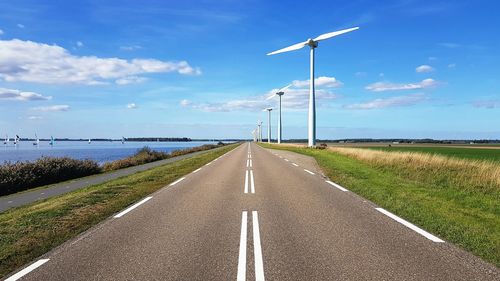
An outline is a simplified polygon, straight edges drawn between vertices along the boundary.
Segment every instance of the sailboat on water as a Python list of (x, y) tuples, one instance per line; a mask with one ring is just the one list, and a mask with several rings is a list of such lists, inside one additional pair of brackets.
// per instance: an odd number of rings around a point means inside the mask
[(6, 145), (8, 145), (9, 139), (7, 134), (4, 141), (5, 146)]
[(19, 143), (20, 139), (20, 138), (17, 134), (14, 140), (14, 145), (17, 145)]
[(33, 142), (33, 145), (38, 146), (39, 144), (39, 137), (38, 139), (36, 132), (35, 135), (35, 142)]
[(121, 143), (124, 144), (125, 143), (125, 139), (122, 135)]
[(53, 146), (55, 142), (55, 141), (52, 135), (51, 137), (51, 141), (50, 139), (49, 145)]

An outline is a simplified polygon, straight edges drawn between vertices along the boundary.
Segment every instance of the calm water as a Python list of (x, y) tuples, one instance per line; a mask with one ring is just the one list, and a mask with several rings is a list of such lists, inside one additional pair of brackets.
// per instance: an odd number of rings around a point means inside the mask
[(124, 158), (133, 154), (142, 147), (147, 146), (154, 150), (168, 152), (175, 150), (198, 146), (205, 144), (212, 144), (215, 142), (125, 142), (123, 145), (120, 141), (108, 142), (102, 142), (96, 141), (91, 143), (74, 141), (58, 141), (51, 147), (48, 142), (42, 142), (37, 146), (33, 145), (31, 141), (27, 141), (21, 142), (15, 147), (12, 141), (7, 146), (0, 142), (0, 164), (6, 161), (16, 162), (17, 161), (29, 161), (38, 159), (42, 156), (61, 157), (65, 156), (77, 159), (93, 159), (101, 164), (106, 162)]

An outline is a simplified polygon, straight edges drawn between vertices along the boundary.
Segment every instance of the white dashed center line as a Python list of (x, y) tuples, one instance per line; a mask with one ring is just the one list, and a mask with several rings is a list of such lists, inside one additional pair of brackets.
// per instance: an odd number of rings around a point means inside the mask
[(306, 169), (304, 169), (304, 171), (312, 175), (314, 175), (316, 174)]

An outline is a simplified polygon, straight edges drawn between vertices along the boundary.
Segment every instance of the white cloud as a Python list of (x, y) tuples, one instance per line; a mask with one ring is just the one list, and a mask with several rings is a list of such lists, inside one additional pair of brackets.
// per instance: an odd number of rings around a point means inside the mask
[(398, 84), (386, 82), (377, 82), (369, 85), (365, 87), (365, 89), (371, 91), (376, 92), (391, 91), (406, 90), (423, 89), (430, 88), (434, 87), (438, 85), (438, 82), (434, 80), (429, 78), (430, 79), (425, 79), (418, 83)]
[(456, 64), (454, 63), (450, 63), (452, 64), (448, 64), (448, 68), (455, 68), (456, 66)]
[(344, 106), (344, 108), (350, 109), (365, 110), (385, 108), (389, 107), (410, 106), (419, 103), (428, 99), (424, 94), (412, 94), (414, 95), (400, 96), (382, 99), (377, 99), (364, 103), (353, 104)]
[(127, 51), (132, 51), (140, 49), (142, 49), (142, 46), (138, 45), (133, 45), (129, 46), (122, 46), (121, 45), (120, 50)]
[(25, 28), (26, 27), (22, 24), (19, 23), (18, 22), (17, 27), (21, 28)]
[(136, 109), (139, 107), (134, 103), (129, 103), (131, 104), (127, 104), (127, 108), (130, 109)]
[(424, 73), (431, 72), (435, 70), (434, 68), (428, 65), (421, 65), (419, 66), (414, 70), (418, 73)]
[(14, 40), (0, 40), (0, 78), (8, 82), (32, 82), (50, 84), (82, 84), (93, 85), (106, 83), (110, 80), (114, 80), (149, 73), (160, 73), (175, 72), (186, 75), (201, 75), (201, 69), (191, 66), (185, 61), (162, 61), (154, 59), (136, 59), (128, 60), (116, 58), (101, 58), (93, 56), (77, 56), (70, 54), (68, 50), (56, 45), (49, 45), (30, 41)]
[[(244, 99), (231, 100), (226, 102), (206, 103), (194, 103), (188, 100), (183, 100), (179, 103), (185, 107), (189, 107), (209, 112), (224, 112), (241, 110), (248, 111), (260, 111), (269, 106), (273, 101), (267, 99), (271, 94), (276, 92), (279, 89), (274, 89), (265, 94)], [(282, 97), (282, 107), (287, 110), (296, 110), (307, 109), (309, 96), (309, 89), (288, 89)], [(326, 90), (318, 89), (315, 92), (317, 105), (321, 107), (322, 101), (337, 99), (337, 95)]]
[(1, 28), (0, 30), (0, 35), (3, 35), (4, 33), (4, 32)]
[(76, 43), (78, 47), (83, 47), (84, 43), (83, 45), (83, 42), (79, 41), (76, 42), (78, 43)]
[(0, 88), (0, 100), (3, 99), (11, 100), (26, 101), (45, 100), (49, 100), (53, 97), (49, 96), (44, 96), (40, 94), (33, 92), (25, 92), (18, 90), (14, 89)]
[[(332, 88), (339, 87), (343, 85), (343, 83), (335, 78), (336, 77), (330, 77), (322, 76), (314, 79), (315, 83), (315, 87), (325, 87)], [(305, 87), (309, 87), (310, 79), (306, 80), (295, 80), (292, 82), (292, 86), (300, 88)]]
[(126, 77), (115, 80), (115, 83), (119, 85), (124, 85), (141, 83), (147, 80), (148, 79), (144, 77), (134, 76), (129, 76), (131, 77)]
[(40, 116), (29, 116), (28, 119), (31, 120), (39, 120), (43, 118)]
[(71, 108), (70, 107), (69, 105), (55, 105), (51, 106), (44, 106), (31, 108), (34, 110), (46, 112), (56, 112), (67, 111)]

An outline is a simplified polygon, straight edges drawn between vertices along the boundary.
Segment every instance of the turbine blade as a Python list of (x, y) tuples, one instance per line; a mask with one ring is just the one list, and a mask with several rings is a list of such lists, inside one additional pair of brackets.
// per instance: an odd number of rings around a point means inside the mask
[(308, 42), (306, 41), (299, 43), (289, 46), (285, 48), (280, 49), (267, 54), (268, 55), (272, 55), (285, 52), (296, 50), (300, 49), (307, 45)]
[(316, 41), (319, 41), (331, 38), (339, 35), (353, 31), (359, 29), (359, 27), (353, 27), (355, 28), (351, 28), (338, 31), (327, 33), (323, 34), (319, 36), (312, 40)]
[(294, 84), (290, 84), (284, 87), (277, 91), (280, 92), (284, 92)]
[(277, 95), (274, 93), (270, 95), (265, 99), (268, 100), (269, 100), (275, 97)]

